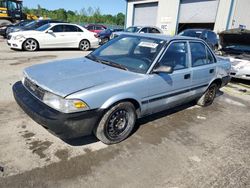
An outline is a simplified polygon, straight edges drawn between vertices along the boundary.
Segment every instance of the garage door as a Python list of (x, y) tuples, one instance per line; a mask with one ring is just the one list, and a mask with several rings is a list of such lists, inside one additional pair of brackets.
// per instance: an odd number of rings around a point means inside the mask
[(135, 4), (134, 9), (133, 25), (141, 25), (139, 26), (151, 25), (155, 26), (157, 21), (158, 3), (147, 3), (143, 4)]
[(217, 10), (219, 2), (219, 0), (182, 0), (180, 6), (179, 23), (214, 23), (216, 18)]

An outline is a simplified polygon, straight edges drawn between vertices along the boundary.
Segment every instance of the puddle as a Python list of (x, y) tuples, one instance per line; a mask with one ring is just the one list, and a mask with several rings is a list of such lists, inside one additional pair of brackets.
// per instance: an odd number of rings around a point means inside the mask
[(46, 158), (46, 156), (44, 152), (52, 145), (52, 142), (48, 141), (34, 141), (27, 144), (31, 145), (30, 146), (29, 149), (33, 151), (31, 152), (34, 153), (38, 155), (41, 159)]

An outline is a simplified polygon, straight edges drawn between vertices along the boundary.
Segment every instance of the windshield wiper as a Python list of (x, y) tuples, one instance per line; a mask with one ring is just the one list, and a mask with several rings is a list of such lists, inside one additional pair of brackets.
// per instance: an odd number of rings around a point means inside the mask
[(99, 59), (98, 60), (100, 63), (112, 66), (118, 68), (125, 70), (128, 70), (126, 67), (120, 64), (113, 62), (105, 60)]
[(125, 70), (129, 70), (124, 66), (122, 65), (111, 61), (100, 59), (93, 55), (94, 54), (89, 54), (89, 55), (85, 57), (89, 59), (90, 59), (99, 63), (100, 63), (114, 67), (119, 68)]

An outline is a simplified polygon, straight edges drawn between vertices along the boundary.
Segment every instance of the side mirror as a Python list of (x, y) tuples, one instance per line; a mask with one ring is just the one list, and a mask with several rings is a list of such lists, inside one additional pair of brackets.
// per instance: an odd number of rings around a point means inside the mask
[(166, 73), (170, 74), (173, 73), (173, 67), (169, 66), (160, 66), (156, 68), (153, 70), (153, 73), (157, 73), (155, 74), (162, 73)]
[(53, 32), (53, 30), (48, 30), (47, 33), (52, 34)]

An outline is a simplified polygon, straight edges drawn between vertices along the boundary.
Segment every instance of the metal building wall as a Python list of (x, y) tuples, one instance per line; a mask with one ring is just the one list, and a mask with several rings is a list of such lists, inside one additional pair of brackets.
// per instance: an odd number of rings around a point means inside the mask
[(250, 0), (235, 0), (234, 10), (233, 8), (232, 13), (232, 17), (231, 19), (228, 27), (231, 28), (237, 28), (241, 27), (243, 28), (250, 29)]

